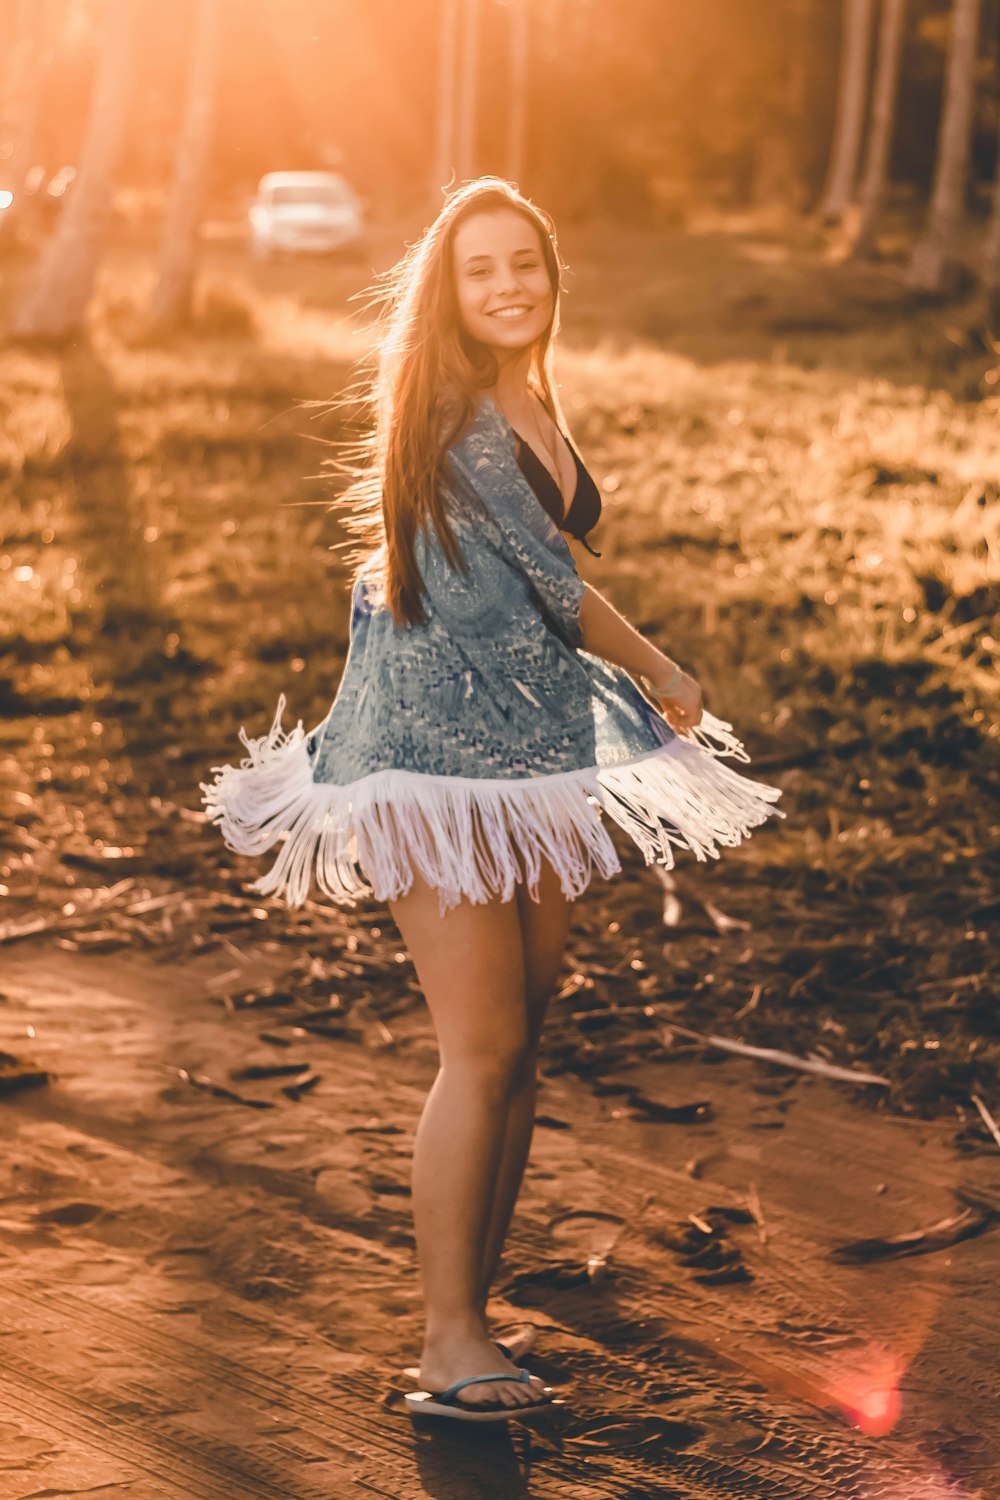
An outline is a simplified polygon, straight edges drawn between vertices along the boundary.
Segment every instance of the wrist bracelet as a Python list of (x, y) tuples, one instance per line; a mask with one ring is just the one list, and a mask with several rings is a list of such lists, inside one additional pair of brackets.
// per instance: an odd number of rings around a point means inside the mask
[(669, 682), (662, 686), (656, 685), (650, 677), (646, 679), (655, 693), (661, 694), (665, 694), (671, 691), (676, 681), (680, 679), (684, 674), (682, 669), (676, 664), (674, 664), (675, 668), (674, 672)]

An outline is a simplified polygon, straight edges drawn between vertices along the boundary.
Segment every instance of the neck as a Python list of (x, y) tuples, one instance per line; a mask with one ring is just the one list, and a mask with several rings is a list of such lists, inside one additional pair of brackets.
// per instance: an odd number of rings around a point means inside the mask
[(529, 398), (528, 377), (531, 366), (532, 348), (518, 350), (506, 355), (497, 355), (499, 367), (497, 379), (489, 392), (501, 407), (508, 406), (515, 411), (524, 409)]

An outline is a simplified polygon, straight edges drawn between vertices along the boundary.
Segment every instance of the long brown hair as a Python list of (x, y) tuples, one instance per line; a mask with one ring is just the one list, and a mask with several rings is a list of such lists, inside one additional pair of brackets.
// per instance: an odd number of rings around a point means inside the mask
[(379, 589), (397, 626), (424, 623), (423, 585), (413, 548), (418, 528), (433, 522), (450, 565), (464, 571), (464, 563), (446, 514), (439, 485), (446, 450), (461, 434), (475, 413), (478, 394), (494, 384), (500, 371), (493, 350), (469, 336), (461, 324), (454, 279), (452, 242), (457, 227), (473, 213), (512, 208), (535, 226), (553, 293), (553, 315), (533, 349), (528, 379), (558, 426), (566, 427), (553, 379), (553, 340), (558, 331), (562, 267), (552, 218), (503, 178), (486, 176), (464, 184), (447, 197), (437, 217), (392, 269), (378, 277), (366, 295), (370, 304), (382, 304), (372, 376), (351, 394), (360, 399), (368, 432), (360, 441), (344, 446), (354, 459), (338, 465), (353, 481), (335, 504), (346, 507), (345, 528), (365, 544), (347, 559)]

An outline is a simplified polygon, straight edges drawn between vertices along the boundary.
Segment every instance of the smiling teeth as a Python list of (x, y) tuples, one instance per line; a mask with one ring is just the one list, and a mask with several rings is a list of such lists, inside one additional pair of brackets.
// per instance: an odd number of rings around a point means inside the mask
[(531, 309), (525, 306), (516, 307), (496, 310), (489, 315), (491, 316), (504, 318), (522, 315)]

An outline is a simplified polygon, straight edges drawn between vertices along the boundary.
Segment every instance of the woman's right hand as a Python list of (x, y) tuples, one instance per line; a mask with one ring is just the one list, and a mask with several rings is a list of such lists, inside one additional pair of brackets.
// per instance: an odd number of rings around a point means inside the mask
[(660, 710), (673, 730), (679, 734), (698, 725), (702, 717), (702, 692), (696, 680), (671, 662), (655, 680), (643, 675), (642, 680)]

